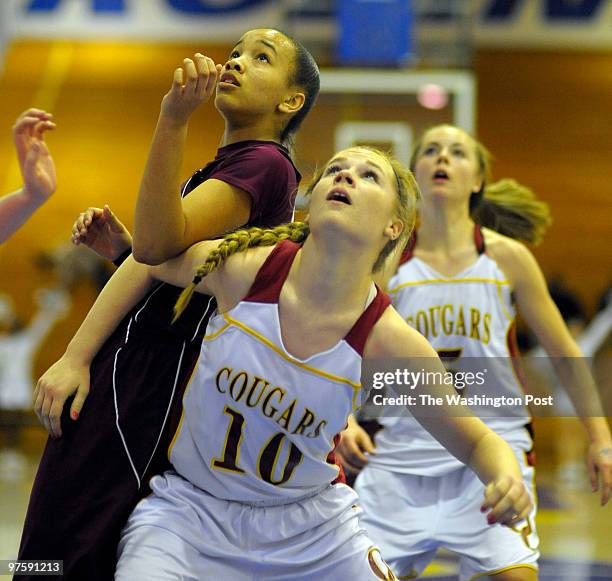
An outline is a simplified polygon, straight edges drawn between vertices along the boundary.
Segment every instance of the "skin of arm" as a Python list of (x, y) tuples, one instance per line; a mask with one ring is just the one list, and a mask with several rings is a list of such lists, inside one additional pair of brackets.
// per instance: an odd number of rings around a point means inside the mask
[(215, 88), (220, 65), (215, 65), (210, 58), (198, 55), (193, 59), (184, 59), (185, 70), (177, 68), (171, 89), (164, 97), (160, 114), (137, 200), (133, 241), (133, 252), (136, 259), (147, 264), (154, 265), (177, 255), (198, 241), (215, 237), (245, 224), (249, 219), (251, 207), (251, 198), (245, 191), (218, 180), (208, 180), (193, 190), (184, 201), (176, 195), (180, 182), (180, 172), (187, 134), (189, 118), (198, 106), (209, 99)]
[(81, 325), (68, 345), (64, 355), (44, 373), (38, 381), (34, 391), (34, 409), (39, 419), (53, 438), (61, 436), (60, 420), (63, 407), (67, 398), (75, 394), (70, 413), (72, 419), (76, 420), (88, 395), (90, 382), (89, 371), (90, 365), (97, 352), (129, 311), (149, 290), (154, 280), (148, 267), (137, 263), (130, 257), (121, 266), (103, 289)]
[(29, 109), (20, 115), (13, 127), (13, 136), (18, 160), (24, 184), (22, 188), (5, 196), (0, 199), (0, 243), (4, 241), (23, 225), (35, 210), (39, 208), (54, 192), (56, 188), (56, 176), (54, 163), (44, 139), (44, 132), (55, 129), (55, 124), (51, 121), (52, 115), (38, 109)]
[[(510, 446), (478, 418), (469, 413), (463, 406), (459, 414), (448, 406), (437, 407), (435, 417), (424, 417), (430, 414), (420, 414), (411, 409), (415, 417), (448, 451), (472, 469), (486, 486), (482, 510), (492, 509), (487, 518), (489, 523), (499, 522), (507, 524), (528, 515), (532, 504), (523, 482), (519, 464)], [(418, 365), (425, 367), (424, 371), (444, 374), (446, 370), (428, 341), (414, 329), (410, 328), (393, 308), (389, 307), (375, 326), (367, 342), (365, 356), (371, 358), (401, 358), (407, 361), (418, 361)], [(427, 383), (427, 393), (444, 400), (457, 392), (443, 383), (435, 384)]]
[(544, 276), (531, 252), (522, 244), (490, 231), (485, 232), (491, 243), (487, 245), (488, 251), (506, 274), (514, 291), (519, 312), (551, 359), (557, 376), (566, 389), (585, 428), (589, 440), (588, 467), (593, 492), (599, 490), (601, 481), (601, 505), (608, 503), (612, 489), (612, 439), (595, 383), (589, 368), (578, 346), (572, 337), (549, 293)]

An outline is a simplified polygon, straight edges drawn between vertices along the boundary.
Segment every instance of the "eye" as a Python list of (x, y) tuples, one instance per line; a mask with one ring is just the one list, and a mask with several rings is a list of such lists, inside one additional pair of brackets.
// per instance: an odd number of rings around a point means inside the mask
[(232, 51), (229, 58), (231, 59), (238, 58), (240, 55), (241, 54), (237, 51)]
[(453, 151), (453, 155), (461, 158), (465, 157), (465, 152), (461, 149), (456, 149), (454, 150)]
[(378, 174), (374, 171), (372, 170), (368, 170), (363, 174), (365, 179), (368, 179), (378, 183), (379, 179), (379, 178)]
[(334, 174), (339, 172), (340, 170), (341, 169), (339, 165), (330, 165), (326, 170), (324, 175), (329, 175)]
[(430, 155), (435, 153), (436, 151), (436, 147), (433, 145), (429, 145), (422, 151), (422, 155)]
[(270, 60), (267, 54), (263, 53), (262, 53), (257, 56), (257, 60), (259, 60), (265, 62), (270, 62)]

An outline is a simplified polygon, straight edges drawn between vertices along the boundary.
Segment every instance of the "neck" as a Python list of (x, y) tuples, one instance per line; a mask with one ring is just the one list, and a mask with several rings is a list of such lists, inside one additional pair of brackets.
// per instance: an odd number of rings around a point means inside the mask
[(272, 122), (259, 120), (258, 122), (241, 124), (226, 122), (225, 129), (220, 146), (225, 146), (242, 141), (251, 140), (257, 140), (272, 141), (280, 143), (280, 133), (277, 127), (276, 128)]
[(423, 204), (420, 211), (418, 231), (419, 247), (432, 251), (439, 251), (449, 254), (466, 244), (466, 240), (472, 240), (474, 223), (469, 214), (469, 207), (465, 204), (451, 205), (447, 203), (439, 203), (437, 204)]
[(343, 244), (335, 242), (330, 245), (317, 240), (310, 234), (296, 259), (291, 275), (296, 294), (300, 297), (300, 302), (312, 305), (315, 310), (327, 312), (342, 311), (365, 304), (372, 282), (371, 270), (376, 258), (353, 244)]

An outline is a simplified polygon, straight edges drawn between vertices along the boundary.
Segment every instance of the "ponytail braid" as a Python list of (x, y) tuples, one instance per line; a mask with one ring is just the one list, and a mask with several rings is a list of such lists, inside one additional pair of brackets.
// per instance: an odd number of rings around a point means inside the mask
[(285, 239), (298, 243), (304, 242), (310, 232), (308, 224), (301, 222), (293, 222), (270, 229), (264, 229), (256, 227), (238, 231), (227, 234), (217, 248), (211, 251), (206, 260), (196, 271), (191, 284), (183, 290), (174, 307), (173, 323), (179, 318), (188, 305), (197, 286), (201, 281), (205, 277), (222, 264), (228, 257), (253, 247), (272, 246)]

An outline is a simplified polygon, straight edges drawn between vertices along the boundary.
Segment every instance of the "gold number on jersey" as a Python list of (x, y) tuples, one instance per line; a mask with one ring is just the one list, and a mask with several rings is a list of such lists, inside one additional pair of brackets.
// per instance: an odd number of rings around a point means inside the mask
[[(297, 447), (291, 442), (285, 463), (278, 479), (274, 479), (281, 450), (286, 439), (286, 435), (282, 432), (278, 432), (270, 438), (266, 445), (262, 448), (258, 457), (257, 474), (265, 481), (274, 485), (280, 485), (286, 483), (293, 475), (296, 468), (301, 462), (303, 455)], [(244, 474), (245, 470), (238, 466), (241, 444), (244, 432), (245, 419), (242, 414), (226, 405), (223, 412), (231, 417), (226, 435), (221, 458), (214, 458), (211, 462), (212, 468), (218, 469), (240, 474)]]
[(226, 405), (224, 409), (224, 413), (228, 414), (231, 418), (229, 426), (226, 435), (223, 451), (222, 458), (214, 458), (211, 464), (213, 468), (244, 474), (246, 472), (242, 469), (237, 465), (239, 459), (240, 447), (243, 435), (243, 428), (245, 421), (243, 416), (238, 412)]

